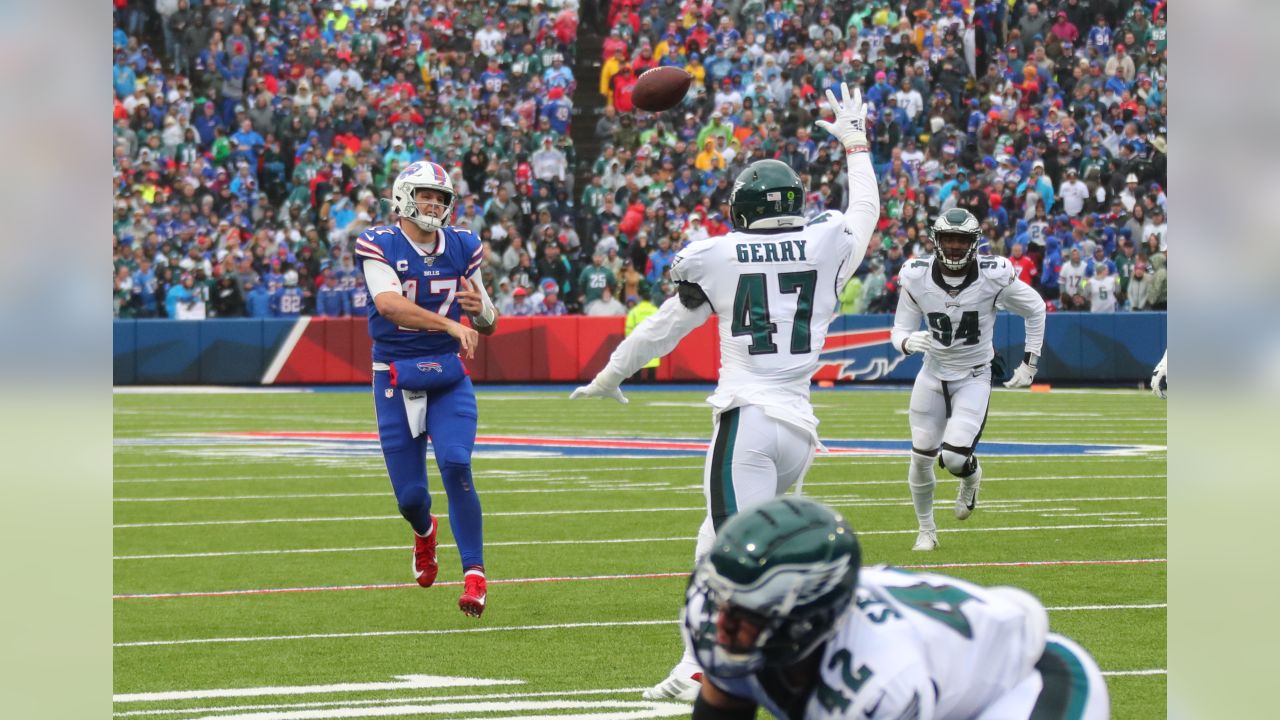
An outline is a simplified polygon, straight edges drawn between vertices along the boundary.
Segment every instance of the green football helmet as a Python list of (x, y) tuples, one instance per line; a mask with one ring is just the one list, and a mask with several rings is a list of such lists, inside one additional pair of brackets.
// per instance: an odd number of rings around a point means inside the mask
[[(937, 217), (932, 227), (932, 233), (937, 259), (946, 269), (954, 271), (963, 271), (973, 262), (977, 255), (978, 246), (981, 238), (981, 229), (978, 221), (972, 213), (962, 208), (952, 208)], [(968, 243), (962, 254), (953, 257), (948, 255), (944, 250), (942, 242), (944, 238), (959, 238)]]
[(781, 161), (768, 159), (755, 161), (737, 176), (730, 198), (732, 224), (736, 230), (753, 230), (800, 227), (806, 223), (803, 214), (805, 198), (805, 189), (797, 173)]
[(784, 496), (733, 516), (720, 528), (711, 552), (698, 563), (688, 584), (683, 622), (700, 664), (714, 676), (741, 677), (769, 667), (787, 667), (807, 657), (838, 631), (852, 602), (861, 563), (859, 542), (847, 521), (838, 513), (817, 502), (798, 496)]

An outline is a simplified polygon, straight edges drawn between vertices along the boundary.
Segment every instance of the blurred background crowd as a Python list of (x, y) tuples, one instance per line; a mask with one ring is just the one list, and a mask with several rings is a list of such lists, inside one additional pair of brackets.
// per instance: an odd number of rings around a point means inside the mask
[[(364, 314), (368, 298), (350, 246), (368, 226), (395, 221), (384, 199), (399, 168), (425, 158), (447, 167), (459, 196), (452, 224), (473, 229), (486, 243), (484, 280), (505, 315), (622, 314), (673, 295), (668, 266), (685, 242), (727, 233), (732, 179), (753, 159), (779, 158), (802, 174), (811, 215), (846, 206), (847, 178), (840, 144), (815, 127), (827, 90), (844, 82), (863, 89), (883, 212), (869, 255), (841, 299), (845, 313), (893, 312), (898, 268), (908, 259), (933, 253), (928, 224), (945, 209), (964, 206), (982, 221), (985, 252), (1008, 256), (1054, 311), (1164, 310), (1167, 304), (1167, 3), (1132, 0), (865, 1), (518, 0), (477, 2), (400, 0), (115, 0), (113, 81), (114, 309), (117, 317), (244, 317)], [(631, 98), (638, 75), (660, 64), (683, 67), (695, 77), (683, 105), (658, 115), (635, 110)]]

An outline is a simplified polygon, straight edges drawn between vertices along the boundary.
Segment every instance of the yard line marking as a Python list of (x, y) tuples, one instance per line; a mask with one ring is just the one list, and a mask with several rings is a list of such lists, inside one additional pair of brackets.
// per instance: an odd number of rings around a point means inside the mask
[[(219, 496), (150, 496), (113, 498), (113, 502), (191, 502), (306, 499), (357, 497), (387, 497), (389, 492), (379, 492), (291, 493)], [(633, 483), (591, 481), (573, 488), (521, 488), (485, 489), (484, 495), (522, 494), (560, 494), (576, 492), (590, 493), (623, 490), (646, 490), (659, 489), (684, 492), (702, 492), (701, 485), (676, 485), (668, 483)], [(1166, 500), (1167, 496), (1119, 496), (1113, 497), (1065, 498), (1044, 498), (1017, 500), (1006, 499), (989, 501), (991, 504), (1077, 502), (1133, 501), (1144, 500)], [(847, 500), (860, 506), (887, 505), (910, 505), (910, 501), (901, 501), (884, 498), (864, 498), (845, 496), (821, 496), (812, 493), (812, 497), (838, 501)], [(842, 486), (850, 483), (807, 483), (804, 485)], [(989, 505), (984, 500), (984, 508)]]
[(1152, 604), (1104, 605), (1070, 606), (1046, 607), (1047, 611), (1085, 611), (1108, 610), (1128, 610), (1151, 609), (1167, 609), (1167, 603), (1150, 603)]
[[(205, 591), (131, 594), (113, 594), (113, 600), (158, 599), (170, 599), (200, 597), (214, 597), (340, 591), (397, 589), (417, 587), (416, 583), (387, 583), (339, 586), (322, 586)], [(973, 568), (1007, 567), (1011, 568), (1069, 566), (1153, 564), (1168, 563), (1166, 558), (1145, 558), (1140, 559), (989, 562), (933, 564), (913, 564), (897, 566), (908, 569)], [(557, 576), (528, 578), (490, 579), (491, 584), (515, 584), (650, 579), (662, 579), (688, 576), (688, 569), (674, 572), (581, 576)], [(433, 587), (461, 586), (463, 581), (436, 582)]]
[[(264, 524), (329, 522), (352, 522), (400, 519), (401, 515), (268, 518), (220, 520), (202, 520), (138, 523), (121, 523), (113, 525), (113, 529)], [(596, 508), (532, 511), (507, 511), (486, 513), (486, 517), (522, 517), (594, 514), (614, 514), (706, 511), (704, 505), (693, 507), (635, 508)], [(830, 504), (837, 504), (843, 507), (893, 507), (910, 505), (908, 501), (867, 499), (845, 496), (826, 496), (814, 494), (808, 496)], [(1135, 496), (1122, 498), (1060, 498), (1028, 499), (1016, 501), (1024, 503), (1041, 502), (1051, 503), (1060, 502), (1166, 500), (1161, 496)]]
[[(379, 551), (402, 551), (409, 549), (407, 545), (385, 546), (257, 550), (213, 552), (115, 556), (112, 560), (190, 559), (194, 558), (266, 555), (301, 554)], [(541, 540), (485, 542), (486, 547), (545, 545), (623, 544), (683, 541), (689, 542), (696, 541), (695, 536), (683, 537), (601, 539), (591, 540)], [(439, 548), (455, 548), (456, 544), (439, 544)]]
[(273, 696), (308, 695), (332, 693), (346, 693), (474, 686), (517, 685), (525, 684), (523, 679), (488, 679), (417, 674), (393, 676), (395, 682), (342, 683), (322, 685), (272, 686), (248, 688), (235, 688), (116, 694), (111, 698), (116, 703), (182, 701), (187, 700)]
[(257, 642), (286, 640), (413, 636), (450, 635), (456, 634), (596, 628), (673, 625), (679, 622), (675, 618), (656, 620), (592, 622), (498, 627), (488, 626), (449, 629), (376, 631), (339, 633), (319, 633), (300, 635), (200, 638), (194, 639), (121, 642), (113, 643), (113, 647), (145, 647), (221, 643)]
[[(651, 718), (666, 718), (689, 715), (690, 705), (676, 701), (625, 700), (601, 700), (592, 701), (566, 700), (434, 703), (421, 705), (401, 704), (359, 708), (338, 707), (326, 710), (292, 711), (280, 713), (272, 712), (206, 716), (203, 720), (222, 718), (226, 720), (336, 720), (344, 718), (358, 718), (439, 715), (451, 716), (460, 720), (481, 720), (485, 718), (521, 718), (525, 720), (645, 720)], [(509, 713), (496, 716), (492, 713)]]
[(1108, 677), (1145, 676), (1167, 675), (1167, 669), (1143, 669), (1139, 670), (1111, 671), (1102, 671), (1102, 675)]
[[(121, 648), (233, 643), (329, 639), (366, 638), (371, 637), (447, 635), (459, 634), (597, 628), (675, 625), (679, 623), (678, 619), (667, 618), (656, 620), (589, 622), (516, 626), (487, 626), (447, 629), (374, 631), (339, 633), (322, 633), (287, 635), (227, 637), (121, 642), (114, 642), (112, 647)], [(1053, 611), (1104, 611), (1129, 609), (1128, 605), (1110, 606), (1068, 606), (1049, 609)]]
[(1042, 510), (1043, 516), (1047, 518), (1070, 517), (1095, 517), (1118, 516), (1130, 516), (1139, 515), (1140, 513), (1136, 511), (1119, 511), (1105, 512), (1087, 513), (1068, 511), (1058, 511)]
[[(114, 479), (113, 484), (145, 484), (238, 481), (310, 480), (339, 481), (387, 477), (385, 472), (289, 475), (246, 475), (215, 477), (145, 478)], [(1166, 479), (1167, 474), (1086, 475), (1040, 475), (1009, 477), (983, 477), (984, 482), (1058, 481), (1067, 480), (1147, 479)], [(573, 475), (556, 475), (554, 471), (543, 471), (526, 478), (492, 477), (496, 480), (518, 482), (550, 482), (565, 481), (583, 477), (582, 472), (596, 472), (590, 469), (579, 468), (572, 471)], [(892, 479), (824, 481), (805, 482), (805, 486), (848, 486), (905, 484), (905, 478)], [(695, 470), (702, 467), (653, 467), (637, 468), (636, 473), (646, 473), (657, 470), (672, 469)], [(510, 489), (494, 489), (487, 492), (515, 492)], [(617, 473), (617, 470), (599, 469), (600, 473)], [(478, 471), (477, 476), (485, 478), (484, 471)], [(557, 492), (565, 490), (542, 490)], [(579, 488), (565, 488), (570, 490)]]
[(120, 711), (112, 713), (114, 717), (123, 717), (239, 711), (244, 710), (273, 710), (344, 706), (381, 705), (411, 702), (433, 702), (457, 700), (492, 699), (517, 699), (539, 697), (559, 697), (597, 695), (628, 695), (645, 691), (647, 687), (622, 688), (511, 693), (481, 693), (462, 695), (427, 696), (308, 702), (282, 703), (175, 709), (159, 709)]

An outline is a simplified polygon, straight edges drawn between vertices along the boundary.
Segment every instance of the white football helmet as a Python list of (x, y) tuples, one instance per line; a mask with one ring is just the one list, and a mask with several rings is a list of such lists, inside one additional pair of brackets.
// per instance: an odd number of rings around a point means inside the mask
[(283, 284), (287, 287), (296, 287), (299, 282), (299, 276), (297, 272), (291, 269), (286, 271), (283, 275)]
[[(442, 228), (450, 219), (456, 198), (456, 194), (447, 171), (438, 164), (421, 160), (406, 167), (395, 180), (392, 187), (392, 207), (401, 217), (409, 220), (425, 231), (433, 232)], [(445, 193), (448, 197), (442, 219), (420, 212), (415, 198), (415, 191), (420, 188), (429, 188)]]

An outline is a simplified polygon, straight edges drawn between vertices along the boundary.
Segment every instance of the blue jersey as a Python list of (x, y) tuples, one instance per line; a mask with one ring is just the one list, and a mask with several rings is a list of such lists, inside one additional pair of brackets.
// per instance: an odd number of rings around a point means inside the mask
[(350, 314), (353, 316), (358, 316), (367, 314), (367, 308), (372, 305), (367, 286), (361, 285), (348, 289)]
[(300, 315), (303, 308), (304, 298), (303, 289), (296, 287), (285, 287), (276, 291), (272, 296), (272, 303), (273, 317), (296, 317)]
[(333, 317), (342, 317), (348, 315), (350, 310), (348, 291), (336, 285), (332, 287), (325, 285), (316, 292), (316, 314), (320, 316)]
[[(433, 254), (428, 254), (412, 244), (397, 226), (376, 226), (367, 230), (357, 238), (354, 253), (362, 259), (385, 263), (395, 271), (405, 296), (420, 307), (457, 321), (461, 319), (461, 307), (454, 301), (462, 278), (471, 276), (480, 266), (483, 256), (480, 241), (472, 232), (461, 228), (447, 227), (438, 232), (437, 246)], [(459, 342), (444, 331), (426, 331), (399, 327), (382, 317), (373, 302), (368, 304), (369, 333), (373, 341), (372, 361), (385, 363), (424, 356), (459, 352)]]

